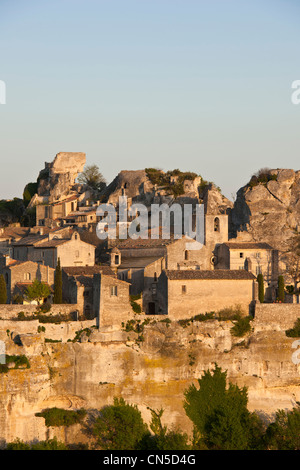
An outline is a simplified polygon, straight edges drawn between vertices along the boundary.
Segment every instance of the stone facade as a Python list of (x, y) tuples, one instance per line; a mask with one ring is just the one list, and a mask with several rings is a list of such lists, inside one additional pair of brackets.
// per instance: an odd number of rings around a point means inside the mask
[(275, 327), (275, 328), (284, 330), (293, 328), (294, 324), (300, 317), (300, 304), (282, 303), (262, 303), (257, 302), (255, 306), (255, 324), (258, 326), (263, 326), (267, 328)]
[(244, 312), (245, 316), (249, 315), (251, 303), (255, 300), (256, 292), (254, 285), (255, 278), (252, 274), (245, 271), (221, 270), (212, 271), (164, 270), (158, 280), (157, 286), (156, 301), (158, 311), (154, 312), (160, 314), (168, 314), (170, 319), (177, 319), (190, 318), (198, 314), (211, 312), (212, 311), (216, 312), (224, 308), (230, 308), (239, 305)]

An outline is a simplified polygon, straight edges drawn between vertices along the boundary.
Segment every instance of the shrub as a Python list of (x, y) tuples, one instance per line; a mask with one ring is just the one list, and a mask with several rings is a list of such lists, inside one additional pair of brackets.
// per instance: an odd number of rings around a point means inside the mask
[(43, 417), (45, 420), (45, 425), (48, 427), (52, 426), (57, 427), (65, 426), (67, 427), (79, 423), (83, 420), (86, 415), (86, 411), (84, 409), (76, 410), (67, 410), (59, 408), (54, 407), (54, 408), (47, 409), (41, 412), (34, 415), (38, 417)]
[(286, 336), (291, 337), (300, 337), (300, 318), (298, 318), (295, 323), (293, 328), (291, 329), (286, 330)]
[(231, 333), (232, 335), (237, 337), (241, 337), (248, 333), (250, 330), (251, 332), (251, 323), (252, 318), (248, 316), (249, 317), (241, 317), (237, 319), (235, 324), (231, 329)]
[(0, 304), (6, 304), (7, 300), (7, 290), (5, 280), (3, 275), (1, 273), (0, 278)]

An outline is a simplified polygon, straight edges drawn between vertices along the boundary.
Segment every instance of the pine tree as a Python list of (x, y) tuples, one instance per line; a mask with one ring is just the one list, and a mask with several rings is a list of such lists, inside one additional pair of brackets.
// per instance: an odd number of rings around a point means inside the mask
[(62, 273), (60, 263), (60, 258), (58, 258), (58, 262), (56, 267), (55, 274), (54, 294), (53, 301), (54, 304), (62, 304)]
[(0, 275), (0, 304), (6, 304), (7, 300), (7, 290), (5, 280), (3, 275)]
[(260, 272), (257, 277), (258, 287), (258, 296), (260, 303), (264, 303), (264, 281), (263, 276)]

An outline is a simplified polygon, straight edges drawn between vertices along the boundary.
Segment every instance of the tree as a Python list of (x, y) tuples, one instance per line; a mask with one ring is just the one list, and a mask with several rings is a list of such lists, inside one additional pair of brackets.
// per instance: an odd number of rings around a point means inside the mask
[(280, 302), (284, 302), (285, 296), (285, 292), (284, 290), (285, 286), (284, 279), (282, 275), (281, 274), (278, 278), (278, 299)]
[(198, 380), (199, 386), (198, 390), (193, 383), (184, 393), (185, 398), (184, 405), (185, 412), (194, 424), (194, 439), (197, 446), (202, 448), (226, 450), (246, 450), (252, 448), (257, 442), (257, 434), (260, 434), (260, 429), (257, 422), (260, 418), (254, 419), (252, 415), (247, 408), (248, 397), (246, 387), (241, 389), (237, 386), (230, 383), (226, 388), (226, 379), (227, 373), (222, 371), (216, 364), (213, 373), (209, 371), (205, 371), (203, 377)]
[(269, 425), (266, 431), (265, 439), (267, 448), (270, 450), (300, 450), (300, 408), (299, 404), (290, 411), (278, 410), (276, 414), (276, 418), (274, 422)]
[(258, 295), (260, 303), (264, 303), (264, 281), (263, 276), (260, 272), (257, 277), (258, 287)]
[(39, 305), (46, 298), (51, 294), (51, 291), (48, 285), (36, 279), (31, 285), (26, 288), (25, 294), (28, 299), (28, 300), (32, 301), (36, 300), (38, 304)]
[(300, 235), (298, 234), (288, 239), (288, 245), (287, 249), (283, 252), (282, 256), (282, 260), (285, 264), (286, 272), (290, 277), (293, 281), (294, 285), (294, 291), (297, 291), (298, 284), (300, 281)]
[(95, 420), (91, 430), (96, 439), (97, 446), (103, 450), (135, 450), (140, 442), (148, 431), (147, 425), (143, 421), (141, 414), (136, 405), (127, 404), (121, 397), (120, 399), (114, 398), (114, 404), (101, 409), (100, 414)]
[(89, 165), (84, 168), (84, 169), (82, 173), (80, 173), (77, 179), (78, 183), (87, 185), (92, 189), (98, 191), (100, 191), (105, 188), (106, 184), (106, 182), (102, 174), (101, 174), (97, 165)]
[(161, 420), (162, 415), (164, 410), (162, 409), (156, 411), (149, 408), (151, 412), (152, 418), (150, 425), (150, 428), (154, 434), (147, 433), (142, 440), (139, 445), (138, 450), (182, 450), (188, 450), (192, 447), (188, 443), (188, 437), (186, 433), (182, 433), (177, 429), (168, 430), (167, 426), (163, 426)]
[(54, 291), (53, 303), (56, 304), (62, 304), (62, 272), (60, 264), (60, 258), (58, 258), (58, 261), (55, 272)]
[(0, 304), (6, 304), (7, 302), (7, 289), (4, 277), (1, 273), (0, 278)]

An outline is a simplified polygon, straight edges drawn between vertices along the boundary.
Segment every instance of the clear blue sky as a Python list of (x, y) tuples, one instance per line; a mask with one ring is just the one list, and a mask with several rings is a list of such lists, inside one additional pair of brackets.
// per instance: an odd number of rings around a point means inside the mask
[(21, 197), (25, 184), (36, 179), (45, 161), (51, 161), (59, 151), (86, 151), (88, 164), (97, 164), (109, 183), (122, 169), (139, 169), (151, 166), (166, 170), (177, 168), (194, 171), (215, 182), (228, 197), (248, 181), (252, 173), (263, 167), (299, 169), (300, 137), (300, 107), (291, 103), (291, 83), (300, 78), (300, 0), (25, 0), (0, 0), (0, 79), (6, 82), (8, 103), (0, 106), (0, 151), (1, 157), (0, 198)]

